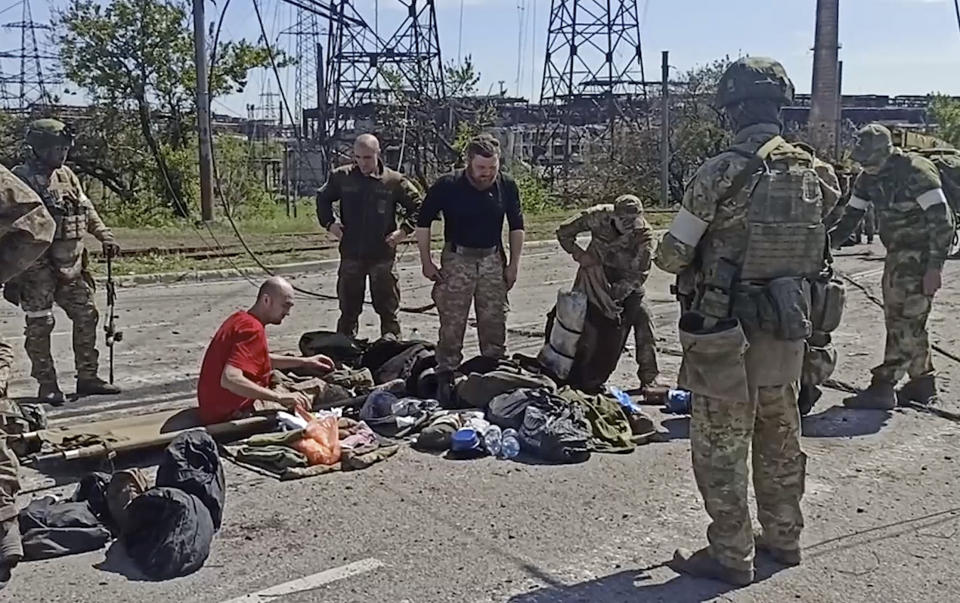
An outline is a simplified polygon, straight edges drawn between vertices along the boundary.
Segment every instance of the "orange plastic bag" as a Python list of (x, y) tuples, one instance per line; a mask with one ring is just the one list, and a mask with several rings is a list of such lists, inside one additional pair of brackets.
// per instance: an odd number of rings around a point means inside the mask
[(297, 406), (296, 411), (303, 418), (309, 422), (304, 429), (304, 437), (293, 445), (293, 448), (305, 455), (310, 465), (333, 465), (340, 461), (341, 455), (341, 449), (338, 431), (338, 420), (336, 416), (328, 414), (320, 418), (314, 417), (309, 413)]

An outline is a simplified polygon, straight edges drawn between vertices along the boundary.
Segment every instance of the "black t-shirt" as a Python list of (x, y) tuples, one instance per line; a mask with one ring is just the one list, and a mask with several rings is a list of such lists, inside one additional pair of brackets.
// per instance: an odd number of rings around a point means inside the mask
[(444, 223), (444, 237), (446, 242), (465, 247), (480, 248), (489, 248), (502, 245), (502, 231), (505, 216), (511, 231), (525, 229), (518, 188), (513, 178), (501, 173), (489, 189), (480, 191), (471, 184), (463, 170), (440, 177), (429, 189), (418, 216), (418, 227), (429, 228), (442, 212)]

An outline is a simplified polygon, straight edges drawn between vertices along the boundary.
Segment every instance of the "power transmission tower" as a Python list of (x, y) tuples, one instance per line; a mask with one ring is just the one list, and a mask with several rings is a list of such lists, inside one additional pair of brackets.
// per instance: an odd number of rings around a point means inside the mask
[(628, 114), (645, 90), (642, 48), (636, 0), (552, 0), (549, 21), (540, 101), (552, 110), (552, 118), (560, 120), (563, 126), (557, 133), (563, 137), (563, 164), (567, 164), (577, 145), (572, 127), (609, 123), (611, 150), (615, 123), (618, 117)]
[(0, 76), (0, 83), (5, 91), (9, 92), (10, 84), (17, 88), (17, 97), (5, 96), (4, 101), (18, 108), (23, 109), (35, 104), (48, 105), (53, 103), (53, 97), (50, 90), (50, 86), (62, 83), (62, 79), (50, 66), (44, 73), (44, 63), (48, 64), (59, 59), (56, 55), (43, 49), (37, 39), (37, 31), (46, 32), (54, 30), (50, 25), (33, 21), (29, 0), (23, 0), (21, 21), (3, 24), (3, 28), (20, 30), (20, 49), (0, 52), (0, 59), (14, 59), (19, 61), (19, 72), (15, 74)]
[[(446, 96), (434, 0), (395, 0), (403, 6), (403, 17), (390, 37), (383, 39), (357, 11), (352, 0), (333, 0), (330, 7), (336, 21), (331, 20), (328, 32), (324, 121), (328, 148), (332, 151), (347, 128), (361, 120), (371, 121), (381, 128), (381, 134), (390, 135), (382, 130), (394, 130), (401, 145), (415, 141), (423, 143), (426, 133), (416, 128), (397, 127), (399, 122), (412, 123), (430, 118), (430, 112), (436, 109)], [(376, 122), (385, 110), (403, 104), (406, 117), (381, 124)], [(423, 144), (417, 144), (418, 152), (427, 150)]]
[(295, 124), (305, 137), (309, 137), (304, 110), (315, 110), (321, 97), (322, 77), (322, 54), (320, 18), (314, 11), (298, 7), (296, 24), (280, 33), (295, 36), (295, 55), (297, 59), (295, 81), (294, 116)]

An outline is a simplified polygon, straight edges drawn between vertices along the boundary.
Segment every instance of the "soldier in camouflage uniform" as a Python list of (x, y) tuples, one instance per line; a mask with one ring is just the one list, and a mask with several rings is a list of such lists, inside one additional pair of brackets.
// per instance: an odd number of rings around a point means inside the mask
[[(500, 148), (497, 139), (489, 135), (479, 135), (469, 142), (465, 150), (467, 165), (465, 169), (439, 178), (428, 191), (419, 216), (416, 234), (424, 277), (435, 282), (432, 293), (440, 319), (439, 340), (436, 351), (439, 400), (444, 404), (449, 399), (453, 383), (453, 373), (462, 360), (462, 347), (471, 304), (475, 307), (480, 350), (484, 357), (499, 358), (505, 355), (507, 294), (516, 282), (524, 239), (524, 225), (519, 190), (515, 181), (507, 175), (500, 173)], [(430, 254), (430, 224), (443, 214), (445, 244), (441, 257), (441, 268), (436, 266)], [(505, 220), (509, 229), (509, 260), (504, 252), (502, 232)]]
[(880, 124), (871, 124), (859, 131), (852, 158), (864, 168), (854, 185), (851, 199), (840, 222), (830, 236), (834, 244), (845, 240), (863, 217), (866, 209), (872, 204), (878, 216), (880, 238), (887, 250), (882, 281), (886, 334), (884, 362), (873, 369), (871, 385), (859, 394), (844, 401), (848, 407), (890, 410), (897, 404), (895, 385), (906, 374), (910, 379), (899, 392), (902, 398), (925, 404), (935, 400), (937, 393), (926, 324), (934, 295), (941, 286), (941, 273), (954, 236), (953, 216), (947, 203), (937, 166), (920, 155), (893, 148), (891, 132)]
[[(584, 391), (598, 391), (616, 368), (631, 329), (634, 331), (638, 377), (642, 387), (656, 386), (659, 373), (656, 354), (656, 339), (649, 309), (644, 300), (644, 284), (649, 274), (653, 251), (653, 230), (644, 217), (642, 203), (635, 195), (622, 195), (611, 205), (598, 205), (561, 224), (557, 231), (557, 238), (562, 248), (573, 256), (581, 267), (578, 271), (574, 289), (586, 291), (589, 302), (585, 326), (577, 347), (577, 352), (568, 382)], [(603, 275), (602, 292), (595, 293), (589, 272), (594, 267), (599, 267)], [(591, 233), (591, 242), (586, 250), (576, 244), (577, 235), (585, 232)], [(603, 300), (591, 299), (591, 295), (602, 296)], [(613, 302), (613, 307), (607, 308), (607, 299)]]
[(86, 266), (87, 258), (82, 237), (89, 232), (102, 243), (104, 254), (117, 254), (119, 248), (88, 197), (84, 193), (78, 178), (64, 163), (73, 142), (73, 134), (62, 122), (52, 119), (41, 119), (31, 123), (27, 133), (28, 157), (27, 162), (14, 168), (13, 172), (38, 194), (57, 224), (54, 240), (47, 252), (14, 281), (16, 286), (4, 292), (6, 298), (23, 309), (26, 317), (25, 348), (32, 364), (32, 375), (39, 383), (38, 400), (57, 405), (64, 403), (64, 396), (59, 386), (50, 347), (51, 334), (54, 327), (53, 304), (57, 303), (73, 322), (73, 346), (76, 368), (76, 390), (78, 395), (117, 394), (121, 389), (98, 378), (97, 324), (99, 316), (94, 300), (94, 282)]
[[(695, 294), (691, 310), (682, 316), (679, 327), (684, 356), (678, 383), (693, 393), (690, 435), (694, 474), (711, 521), (707, 534), (709, 546), (694, 553), (679, 548), (670, 565), (677, 571), (743, 586), (754, 579), (753, 562), (756, 548), (786, 566), (800, 563), (800, 533), (804, 523), (799, 504), (804, 488), (806, 458), (800, 447), (800, 421), (797, 398), (805, 340), (812, 332), (809, 316), (810, 282), (822, 271), (826, 238), (822, 219), (839, 197), (839, 186), (832, 168), (781, 138), (780, 109), (793, 99), (794, 87), (780, 64), (770, 59), (749, 56), (732, 63), (719, 82), (717, 101), (737, 133), (732, 147), (701, 166), (687, 188), (681, 209), (659, 246), (654, 263), (675, 275), (694, 265)], [(751, 449), (754, 486), (761, 530), (754, 535), (748, 505), (748, 459)]]
[[(325, 185), (318, 191), (316, 203), (319, 223), (338, 239), (341, 257), (338, 273), (337, 291), (341, 313), (336, 331), (356, 337), (368, 278), (373, 306), (380, 318), (381, 335), (399, 339), (401, 332), (398, 316), (400, 293), (395, 265), (397, 245), (414, 231), (421, 194), (409, 179), (384, 165), (380, 158), (380, 143), (374, 135), (364, 134), (357, 138), (354, 145), (354, 164), (340, 167), (331, 172)], [(334, 215), (332, 206), (338, 200), (340, 204), (339, 221)], [(402, 212), (403, 219), (399, 229), (397, 225), (397, 208)]]
[[(38, 195), (4, 167), (0, 166), (0, 287), (6, 283), (31, 264), (47, 249), (53, 237), (56, 225)], [(17, 456), (7, 447), (5, 433), (0, 433), (0, 590), (8, 583), (11, 570), (23, 556), (15, 498), (19, 488)], [(13, 402), (7, 398), (7, 388), (12, 366), (13, 351), (10, 345), (0, 339), (0, 415), (5, 415)], [(0, 432), (5, 427), (0, 423)]]

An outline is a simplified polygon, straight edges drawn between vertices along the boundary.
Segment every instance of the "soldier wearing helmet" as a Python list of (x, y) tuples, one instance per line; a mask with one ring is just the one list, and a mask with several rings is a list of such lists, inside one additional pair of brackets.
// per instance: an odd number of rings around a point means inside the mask
[(887, 251), (882, 282), (886, 333), (884, 361), (872, 370), (872, 379), (868, 388), (844, 401), (848, 407), (891, 410), (897, 405), (896, 383), (906, 375), (910, 379), (899, 391), (900, 398), (923, 404), (935, 403), (937, 393), (927, 329), (927, 321), (934, 296), (941, 286), (941, 272), (955, 235), (953, 214), (948, 205), (937, 167), (925, 157), (893, 147), (891, 132), (881, 124), (870, 124), (859, 130), (851, 158), (863, 167), (854, 184), (851, 198), (839, 223), (831, 233), (832, 245), (840, 246), (864, 217), (866, 210), (872, 205), (878, 215), (880, 239)]
[[(684, 355), (677, 383), (693, 393), (690, 435), (694, 473), (711, 521), (707, 534), (709, 546), (695, 552), (678, 549), (670, 565), (677, 571), (743, 585), (753, 581), (756, 549), (785, 565), (800, 563), (799, 539), (803, 522), (800, 507), (805, 478), (805, 458), (800, 446), (800, 418), (797, 404), (805, 341), (815, 328), (810, 315), (811, 286), (825, 267), (826, 236), (822, 220), (839, 198), (839, 184), (832, 168), (781, 137), (780, 109), (793, 100), (794, 87), (778, 61), (750, 56), (733, 62), (720, 79), (716, 101), (736, 135), (732, 147), (703, 163), (686, 189), (681, 209), (658, 247), (654, 263), (671, 274), (692, 271), (695, 291), (690, 309), (682, 315), (679, 327)], [(750, 449), (760, 528), (755, 539), (750, 519), (747, 494)]]
[[(573, 289), (586, 292), (588, 301), (586, 320), (568, 380), (572, 385), (584, 391), (599, 391), (616, 368), (630, 332), (634, 332), (638, 370), (637, 375), (642, 388), (656, 387), (659, 373), (657, 362), (654, 330), (650, 311), (644, 300), (644, 284), (650, 272), (653, 249), (653, 230), (643, 215), (643, 205), (635, 195), (620, 195), (613, 204), (597, 205), (560, 225), (557, 231), (559, 244), (580, 264)], [(576, 243), (578, 234), (591, 233), (591, 242), (585, 250)]]
[(58, 406), (66, 400), (59, 386), (50, 347), (50, 338), (54, 326), (53, 305), (55, 301), (73, 322), (73, 345), (76, 369), (76, 391), (78, 395), (119, 394), (119, 388), (100, 379), (98, 375), (99, 357), (96, 345), (97, 325), (99, 316), (94, 300), (94, 282), (87, 268), (87, 257), (82, 237), (88, 232), (102, 242), (104, 254), (116, 254), (119, 249), (110, 230), (104, 223), (84, 191), (75, 173), (64, 163), (73, 144), (73, 133), (63, 122), (53, 119), (41, 119), (31, 122), (26, 133), (27, 156), (25, 163), (14, 168), (13, 172), (39, 195), (57, 226), (50, 249), (4, 290), (4, 297), (22, 308), (25, 313), (25, 348), (32, 365), (32, 375), (39, 383), (38, 399)]

